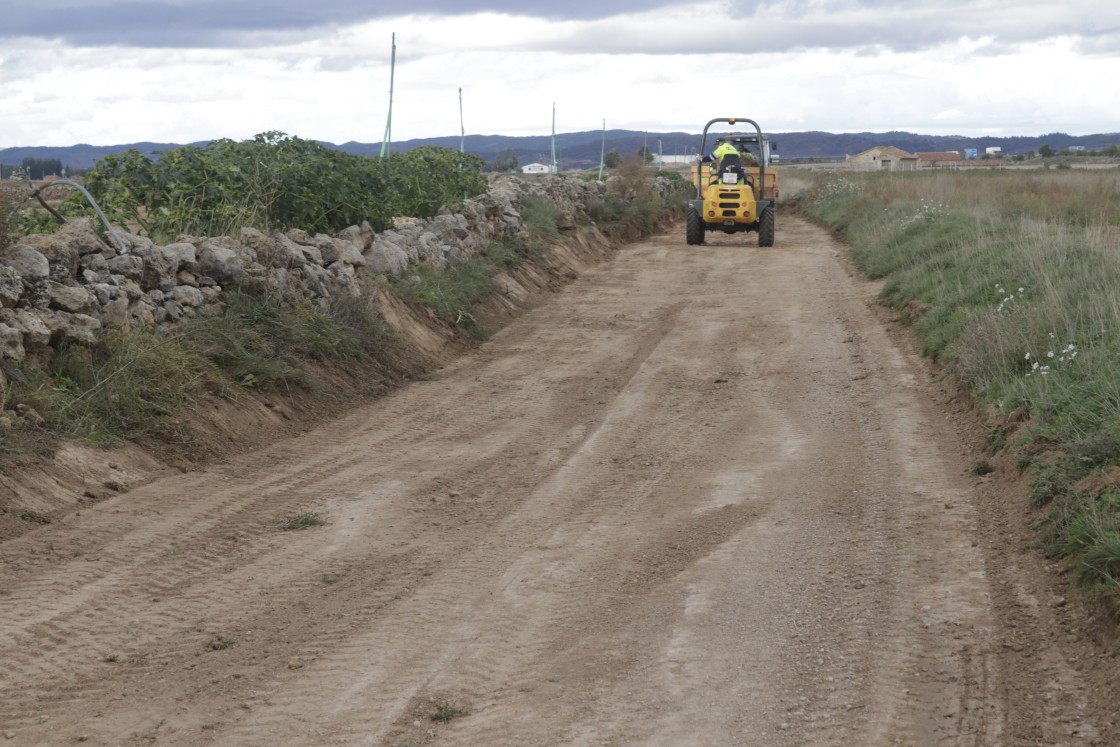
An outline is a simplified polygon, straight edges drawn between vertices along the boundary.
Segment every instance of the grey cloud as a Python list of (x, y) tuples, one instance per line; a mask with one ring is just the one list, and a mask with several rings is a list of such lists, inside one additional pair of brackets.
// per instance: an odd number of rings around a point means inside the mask
[(361, 0), (249, 0), (241, 3), (222, 0), (167, 0), (152, 2), (114, 2), (110, 0), (43, 0), (39, 2), (19, 2), (6, 11), (0, 37), (23, 36), (60, 39), (81, 46), (124, 45), (138, 47), (249, 47), (300, 31), (412, 14), (460, 15), (488, 11), (545, 18), (589, 20), (671, 5), (671, 0), (585, 0), (518, 2), (514, 0), (480, 0), (472, 3), (459, 0), (413, 0), (407, 3), (372, 3)]
[[(969, 38), (992, 38), (978, 54), (997, 55), (1015, 52), (1020, 45), (1063, 36), (1075, 38), (1086, 53), (1109, 54), (1120, 37), (1120, 11), (1106, 8), (1088, 19), (1084, 13), (1063, 12), (1051, 6), (1017, 8), (1007, 2), (985, 5), (945, 4), (936, 12), (891, 0), (751, 0), (733, 4), (719, 24), (700, 24), (696, 30), (683, 29), (669, 37), (661, 32), (645, 34), (639, 29), (596, 26), (550, 40), (547, 47), (550, 51), (577, 53), (696, 54), (718, 52), (748, 54), (768, 54), (800, 52), (813, 49), (852, 50), (865, 57), (891, 52), (914, 52)], [(1039, 6), (1026, 1), (1023, 6)]]
[[(745, 53), (787, 53), (819, 48), (859, 50), (861, 54), (919, 50), (967, 37), (993, 37), (994, 43), (983, 53), (994, 54), (1015, 45), (1063, 35), (1074, 37), (1085, 51), (1105, 55), (1115, 51), (1120, 30), (1120, 5), (1092, 0), (1068, 0), (1063, 8), (1043, 0), (945, 0), (934, 9), (901, 0), (731, 0), (717, 16), (696, 14), (696, 23), (673, 31), (644, 34), (640, 25), (613, 21), (587, 25), (569, 34), (558, 34), (546, 42), (526, 42), (525, 49), (571, 53), (626, 54), (689, 54), (719, 51)], [(84, 46), (116, 45), (158, 48), (243, 48), (295, 41), (308, 37), (314, 30), (409, 14), (459, 15), (487, 11), (534, 17), (594, 21), (636, 11), (650, 11), (673, 6), (687, 9), (695, 0), (446, 0), (371, 2), (367, 0), (153, 0), (40, 0), (16, 3), (6, 13), (0, 36), (49, 37)]]

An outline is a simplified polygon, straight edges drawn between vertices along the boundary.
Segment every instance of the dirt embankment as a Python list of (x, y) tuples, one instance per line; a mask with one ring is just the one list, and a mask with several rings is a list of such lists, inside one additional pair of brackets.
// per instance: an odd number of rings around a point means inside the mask
[[(1090, 635), (1083, 606), (1033, 548), (1011, 473), (970, 474), (981, 443), (974, 419), (874, 306), (874, 287), (847, 272), (843, 247), (803, 221), (785, 218), (774, 249), (760, 250), (740, 235), (686, 250), (677, 234), (626, 247), (604, 264), (594, 246), (572, 247), (552, 268), (509, 280), (505, 300), (529, 310), (473, 351), (443, 358), (439, 371), (302, 433), (202, 470), (164, 474), (0, 546), (1, 735), (15, 744), (119, 743), (277, 745), (727, 744), (998, 745), (1116, 744), (1111, 659)], [(395, 306), (399, 328), (438, 359), (440, 339)], [(579, 278), (540, 305), (529, 298), (569, 271)], [(278, 531), (277, 520), (299, 514), (326, 522), (300, 531)]]

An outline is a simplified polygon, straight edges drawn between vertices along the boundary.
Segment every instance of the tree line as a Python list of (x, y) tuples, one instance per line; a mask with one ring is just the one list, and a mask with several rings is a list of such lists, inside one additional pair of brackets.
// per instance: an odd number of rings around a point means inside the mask
[(24, 158), (20, 165), (0, 164), (0, 179), (8, 179), (17, 169), (21, 169), (28, 179), (37, 181), (42, 180), (49, 176), (55, 176), (60, 177), (66, 174), (74, 174), (75, 170), (66, 168), (60, 159), (54, 159)]

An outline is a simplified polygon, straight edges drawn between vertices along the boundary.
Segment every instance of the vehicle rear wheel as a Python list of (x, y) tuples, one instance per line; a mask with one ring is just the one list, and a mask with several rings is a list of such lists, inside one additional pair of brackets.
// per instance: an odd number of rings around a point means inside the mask
[(759, 247), (773, 247), (775, 238), (775, 214), (772, 206), (766, 206), (759, 217), (758, 242)]
[(699, 245), (703, 243), (704, 239), (704, 227), (699, 212), (694, 208), (690, 207), (687, 212), (686, 225), (686, 240), (688, 245)]

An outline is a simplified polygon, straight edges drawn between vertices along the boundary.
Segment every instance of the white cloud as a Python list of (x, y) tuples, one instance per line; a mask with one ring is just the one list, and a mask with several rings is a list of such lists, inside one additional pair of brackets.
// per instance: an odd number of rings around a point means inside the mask
[(239, 49), (163, 49), (128, 47), (74, 47), (58, 42), (21, 37), (0, 51), (0, 97), (6, 108), (0, 123), (0, 146), (149, 141), (189, 142), (220, 137), (242, 139), (269, 130), (336, 142), (379, 142), (388, 108), (390, 36), (399, 32), (393, 131), (395, 140), (459, 133), (458, 88), (463, 88), (466, 128), (471, 134), (546, 134), (556, 102), (558, 131), (612, 128), (697, 131), (711, 116), (751, 116), (770, 130), (872, 131), (906, 129), (927, 134), (1038, 134), (1058, 130), (1076, 134), (1115, 131), (1118, 112), (1111, 91), (1119, 70), (1120, 5), (1071, 0), (1064, 5), (1000, 0), (916, 9), (899, 3), (809, 1), (747, 4), (710, 2), (592, 21), (560, 21), (487, 12), (470, 15), (393, 18), (327, 28), (275, 44)]

